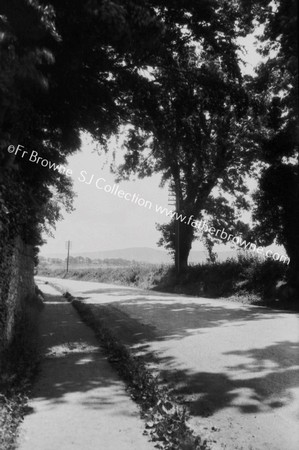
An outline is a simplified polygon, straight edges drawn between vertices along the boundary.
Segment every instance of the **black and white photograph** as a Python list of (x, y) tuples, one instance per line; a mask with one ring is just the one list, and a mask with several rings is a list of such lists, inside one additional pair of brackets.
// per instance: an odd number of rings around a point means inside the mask
[(297, 450), (299, 446), (299, 126), (298, 115), (298, 9), (297, 0), (0, 0), (0, 450)]

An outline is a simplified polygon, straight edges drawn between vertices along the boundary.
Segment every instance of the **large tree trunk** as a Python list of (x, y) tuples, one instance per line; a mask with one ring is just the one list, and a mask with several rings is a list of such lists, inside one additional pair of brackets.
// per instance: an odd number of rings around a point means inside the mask
[(184, 223), (177, 221), (176, 226), (177, 240), (175, 253), (176, 269), (178, 274), (184, 271), (188, 266), (188, 259), (192, 244), (194, 234), (194, 230), (191, 226)]

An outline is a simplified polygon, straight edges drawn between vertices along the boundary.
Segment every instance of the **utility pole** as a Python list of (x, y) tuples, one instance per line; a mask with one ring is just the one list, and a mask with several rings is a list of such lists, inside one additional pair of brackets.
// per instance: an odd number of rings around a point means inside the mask
[(71, 245), (71, 241), (69, 239), (66, 243), (67, 252), (66, 267), (66, 271), (68, 274), (69, 266), (69, 257)]
[[(175, 238), (176, 242), (176, 268), (177, 276), (178, 274), (179, 276), (181, 267), (180, 266), (180, 222), (177, 218), (176, 220)], [(176, 190), (176, 210), (179, 216), (180, 212), (180, 198), (178, 190)]]
[[(176, 273), (179, 274), (180, 272), (180, 221), (176, 219), (175, 220), (175, 263)], [(168, 201), (170, 206), (175, 206), (176, 211), (179, 215), (180, 209), (180, 199), (179, 192), (177, 188), (174, 183), (172, 183), (169, 188), (169, 197)]]

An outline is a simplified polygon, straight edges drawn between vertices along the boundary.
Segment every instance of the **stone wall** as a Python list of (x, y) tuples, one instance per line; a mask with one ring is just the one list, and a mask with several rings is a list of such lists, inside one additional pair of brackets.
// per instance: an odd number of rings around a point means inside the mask
[(6, 254), (1, 255), (0, 274), (2, 278), (0, 286), (0, 296), (1, 300), (0, 307), (0, 336), (1, 342), (0, 347), (4, 348), (12, 339), (14, 332), (14, 328), (21, 316), (22, 310), (26, 299), (34, 295), (35, 289), (33, 276), (34, 272), (34, 254), (33, 247), (25, 244), (20, 238), (16, 238), (13, 243), (7, 246)]

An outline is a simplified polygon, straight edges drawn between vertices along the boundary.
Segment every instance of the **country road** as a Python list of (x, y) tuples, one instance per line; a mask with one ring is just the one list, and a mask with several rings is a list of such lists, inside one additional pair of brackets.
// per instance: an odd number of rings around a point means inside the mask
[(45, 307), (41, 314), (40, 327), (42, 357), (38, 376), (31, 393), (26, 415), (19, 429), (17, 446), (17, 450), (154, 450), (154, 444), (143, 435), (144, 423), (141, 419), (139, 409), (127, 393), (125, 384), (108, 362), (92, 330), (81, 321), (72, 305), (51, 286), (43, 284), (42, 287), (45, 298)]
[(98, 283), (38, 277), (39, 281), (55, 283), (92, 306), (93, 310), (102, 317), (117, 336), (134, 351), (142, 353), (153, 367), (157, 369), (178, 398), (189, 407), (191, 414), (190, 424), (198, 434), (208, 439), (216, 449), (238, 450), (297, 450), (299, 443), (298, 421), (299, 415), (299, 314), (243, 305), (229, 301), (160, 293)]

